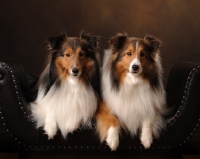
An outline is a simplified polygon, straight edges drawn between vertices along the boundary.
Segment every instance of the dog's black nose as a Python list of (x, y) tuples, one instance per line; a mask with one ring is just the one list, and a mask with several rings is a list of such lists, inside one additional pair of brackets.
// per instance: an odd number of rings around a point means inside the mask
[(135, 71), (137, 71), (139, 68), (139, 66), (137, 65), (132, 65), (132, 69)]
[(73, 73), (77, 74), (79, 71), (79, 69), (77, 68), (73, 68), (72, 71)]

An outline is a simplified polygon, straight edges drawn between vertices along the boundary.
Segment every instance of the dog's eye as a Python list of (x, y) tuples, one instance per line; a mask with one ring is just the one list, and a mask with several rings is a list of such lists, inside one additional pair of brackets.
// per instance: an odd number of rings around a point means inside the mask
[(127, 52), (127, 55), (130, 56), (133, 54), (131, 52)]
[(79, 57), (83, 57), (84, 55), (84, 53), (80, 52), (79, 55)]
[(145, 57), (145, 55), (142, 51), (140, 54), (140, 57)]
[(70, 54), (68, 53), (64, 55), (67, 57), (70, 57)]

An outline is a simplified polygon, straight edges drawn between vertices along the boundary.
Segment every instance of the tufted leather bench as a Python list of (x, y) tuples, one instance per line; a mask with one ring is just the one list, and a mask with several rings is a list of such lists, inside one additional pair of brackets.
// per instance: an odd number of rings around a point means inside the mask
[[(148, 153), (164, 151), (165, 152), (200, 152), (200, 132), (197, 127), (200, 121), (200, 64), (189, 62), (180, 62), (173, 67), (171, 71), (166, 85), (167, 101), (168, 106), (171, 110), (170, 113), (165, 116), (166, 121), (165, 130), (163, 130), (160, 138), (154, 141), (150, 149), (145, 151), (141, 144), (138, 136), (132, 138), (124, 132), (121, 134), (120, 145), (117, 152), (110, 152), (109, 148), (105, 143), (100, 144), (98, 137), (95, 133), (95, 121), (93, 121), (93, 128), (83, 127), (72, 134), (69, 134), (67, 140), (64, 140), (59, 131), (53, 140), (48, 140), (42, 129), (36, 129), (30, 118), (30, 112), (28, 106), (29, 101), (33, 100), (35, 94), (32, 91), (39, 77), (25, 71), (16, 61), (9, 59), (0, 61), (0, 152), (18, 152), (22, 154), (26, 152), (33, 153), (37, 152), (42, 156), (43, 152), (47, 152), (46, 154), (52, 155), (52, 152), (61, 152), (58, 154), (77, 154), (77, 152), (83, 154), (87, 153), (97, 154), (102, 152), (111, 158), (116, 155), (119, 157), (121, 152), (125, 152), (129, 154), (137, 154), (136, 152)], [(193, 140), (193, 135), (196, 139)]]

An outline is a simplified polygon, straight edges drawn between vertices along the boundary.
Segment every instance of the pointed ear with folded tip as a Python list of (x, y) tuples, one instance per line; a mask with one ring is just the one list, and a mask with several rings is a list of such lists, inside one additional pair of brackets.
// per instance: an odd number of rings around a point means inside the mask
[(61, 36), (54, 37), (50, 37), (48, 38), (48, 42), (51, 48), (52, 49), (56, 49), (60, 46), (61, 42), (63, 42), (67, 37), (68, 36), (64, 33), (63, 32)]
[(153, 51), (154, 52), (158, 51), (161, 46), (162, 45), (160, 40), (157, 38), (150, 35), (146, 35), (144, 38), (145, 43), (146, 42), (152, 47)]
[(118, 33), (117, 35), (111, 38), (110, 39), (108, 43), (111, 44), (109, 45), (115, 49), (119, 49), (123, 48), (124, 45), (127, 40), (128, 36), (126, 33), (122, 34), (123, 33)]
[(97, 48), (99, 46), (100, 36), (92, 36), (92, 42), (94, 47)]
[(87, 33), (86, 33), (82, 31), (80, 35), (80, 38), (86, 40), (88, 43), (89, 41), (89, 44), (95, 48), (97, 48), (99, 44), (100, 36), (92, 36), (91, 34)]
[(149, 51), (150, 56), (154, 62), (156, 59), (156, 54), (157, 56), (159, 54), (159, 50), (161, 46), (161, 41), (155, 37), (151, 36), (152, 35), (148, 35), (144, 37), (144, 40), (150, 48), (150, 53)]

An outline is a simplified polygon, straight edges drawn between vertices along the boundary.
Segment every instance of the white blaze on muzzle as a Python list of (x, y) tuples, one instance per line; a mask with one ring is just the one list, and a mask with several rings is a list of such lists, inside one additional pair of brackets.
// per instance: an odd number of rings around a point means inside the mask
[(138, 45), (139, 41), (137, 41), (136, 44), (135, 49), (136, 47), (135, 51), (135, 55), (136, 55), (132, 62), (131, 63), (129, 67), (129, 70), (131, 73), (138, 74), (142, 72), (142, 68), (140, 60), (138, 58)]

